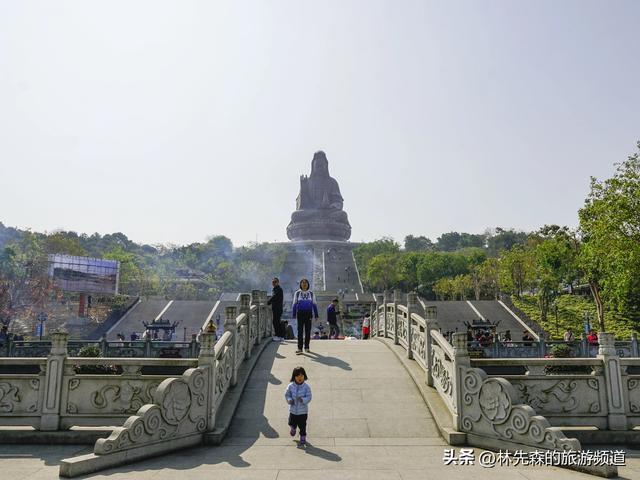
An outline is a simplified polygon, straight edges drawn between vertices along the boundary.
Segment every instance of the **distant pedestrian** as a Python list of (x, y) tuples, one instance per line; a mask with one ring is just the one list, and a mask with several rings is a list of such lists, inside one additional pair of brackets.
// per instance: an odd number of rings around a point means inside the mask
[(273, 341), (283, 341), (285, 334), (281, 319), (283, 311), (283, 290), (280, 286), (278, 277), (274, 277), (272, 280), (272, 295), (268, 301), (267, 304), (271, 306), (272, 310), (272, 317), (274, 333)]
[(338, 324), (338, 316), (340, 312), (336, 309), (338, 309), (339, 302), (338, 298), (334, 298), (331, 303), (327, 308), (327, 319), (329, 326), (329, 338), (333, 338), (338, 339), (340, 332)]
[(299, 366), (293, 369), (290, 383), (287, 387), (285, 394), (285, 399), (289, 406), (289, 415), (288, 424), (290, 427), (290, 434), (292, 437), (296, 435), (296, 431), (299, 427), (300, 433), (300, 445), (305, 445), (307, 432), (306, 427), (308, 416), (308, 405), (312, 398), (311, 388), (306, 381), (308, 377), (303, 367)]
[(564, 342), (568, 342), (566, 343), (573, 342), (575, 339), (575, 337), (572, 331), (571, 327), (568, 327), (564, 333), (563, 338)]
[(589, 330), (589, 334), (587, 337), (587, 341), (590, 346), (598, 346), (599, 344), (599, 340), (597, 332), (593, 330)]
[(295, 293), (293, 297), (292, 312), (292, 316), (297, 319), (298, 331), (298, 348), (295, 354), (302, 354), (304, 348), (308, 353), (310, 343), (312, 316), (316, 321), (318, 318), (318, 311), (313, 292), (309, 289), (310, 285), (308, 279), (302, 278), (299, 284), (300, 288)]
[(370, 335), (370, 314), (366, 313), (363, 320), (362, 325), (362, 339), (365, 340), (369, 339)]
[(531, 347), (534, 340), (534, 338), (530, 333), (528, 330), (524, 330), (522, 338), (523, 346), (527, 347)]

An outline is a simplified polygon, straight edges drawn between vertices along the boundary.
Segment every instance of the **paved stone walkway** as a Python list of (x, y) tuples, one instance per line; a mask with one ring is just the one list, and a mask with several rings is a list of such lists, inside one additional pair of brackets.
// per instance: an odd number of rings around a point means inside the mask
[[(253, 372), (224, 443), (218, 447), (201, 447), (103, 472), (88, 478), (175, 480), (189, 479), (226, 480), (358, 480), (489, 479), (493, 480), (582, 479), (597, 478), (564, 469), (547, 467), (504, 467), (488, 469), (477, 466), (443, 466), (442, 457), (446, 445), (438, 435), (434, 421), (412, 381), (392, 352), (378, 341), (312, 341), (312, 353), (296, 357), (294, 343), (272, 344), (266, 349)], [(57, 462), (62, 458), (90, 451), (88, 447), (66, 446), (0, 446), (0, 478), (12, 480), (33, 480), (57, 478)], [(308, 447), (302, 448), (288, 435), (287, 408), (283, 395), (293, 368), (297, 365), (305, 366), (313, 393), (308, 424)], [(628, 461), (629, 467), (619, 469), (622, 478), (640, 479), (640, 452), (634, 451)]]

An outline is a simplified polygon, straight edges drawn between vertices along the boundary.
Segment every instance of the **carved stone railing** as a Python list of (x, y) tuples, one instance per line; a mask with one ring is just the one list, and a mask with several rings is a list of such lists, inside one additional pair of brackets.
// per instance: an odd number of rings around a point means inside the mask
[[(466, 434), (468, 443), (491, 448), (500, 440), (501, 445), (516, 444), (532, 448), (555, 449), (580, 449), (577, 439), (568, 439), (557, 427), (592, 426), (604, 432), (631, 430), (640, 425), (640, 358), (619, 357), (620, 349), (637, 354), (636, 336), (629, 343), (615, 342), (612, 334), (602, 333), (595, 358), (511, 358), (472, 358), (465, 333), (453, 333), (451, 343), (437, 330), (433, 321), (423, 318), (411, 310), (416, 298), (410, 293), (405, 306), (399, 304), (396, 297), (390, 309), (386, 303), (372, 310), (373, 336), (392, 338), (395, 344), (407, 350), (407, 356), (414, 359), (425, 371), (426, 383), (435, 389), (452, 417), (452, 424), (456, 430)], [(393, 314), (397, 335), (380, 327), (382, 314)], [(528, 348), (539, 352), (540, 346), (509, 347), (513, 353)], [(577, 352), (594, 353), (579, 346)]]
[[(584, 334), (581, 340), (570, 342), (555, 340), (551, 341), (543, 339), (539, 341), (495, 341), (485, 344), (476, 340), (467, 342), (467, 346), (471, 356), (475, 358), (547, 358), (551, 356), (555, 346), (560, 345), (568, 347), (571, 358), (595, 358), (598, 354), (598, 345), (589, 345)], [(614, 343), (616, 355), (621, 358), (640, 358), (637, 336), (633, 333), (631, 340), (619, 340)]]
[[(389, 303), (390, 295), (386, 294), (382, 310), (376, 307), (372, 320), (374, 336), (392, 338), (394, 343), (405, 349), (408, 357), (414, 359), (425, 371), (427, 384), (435, 388), (451, 416), (453, 428), (466, 434), (468, 444), (494, 449), (497, 441), (502, 446), (568, 450), (581, 448), (576, 439), (569, 439), (559, 430), (552, 428), (550, 423), (530, 406), (523, 403), (516, 389), (507, 379), (489, 377), (481, 368), (473, 368), (467, 347), (466, 333), (453, 334), (453, 345), (435, 329), (435, 322), (425, 319), (415, 312), (418, 301), (415, 294), (408, 294), (406, 305), (401, 305), (397, 291), (393, 298), (393, 303)], [(380, 328), (381, 312), (385, 317), (385, 328)]]
[[(130, 358), (134, 357), (149, 358), (198, 358), (199, 346), (194, 334), (190, 341), (161, 341), (148, 339), (132, 341), (108, 341), (104, 338), (97, 340), (70, 340), (67, 344), (67, 352), (69, 356), (76, 356), (83, 347), (88, 346), (99, 347), (102, 357), (125, 357)], [(14, 341), (10, 340), (0, 347), (0, 357), (45, 357), (49, 355), (52, 344), (50, 340), (40, 341)]]
[(242, 363), (251, 357), (254, 345), (264, 344), (271, 335), (270, 309), (266, 309), (266, 293), (255, 291), (251, 294), (241, 294), (239, 305), (225, 308), (224, 333), (216, 343), (214, 333), (203, 333), (200, 352), (195, 368), (190, 368), (179, 377), (164, 379), (154, 391), (148, 388), (152, 395), (152, 401), (140, 406), (135, 415), (128, 417), (123, 426), (115, 428), (109, 438), (96, 441), (94, 453), (61, 461), (60, 476), (75, 476), (161, 454), (193, 445), (202, 444), (205, 433), (213, 432), (216, 426), (216, 415), (224, 402), (226, 393), (238, 383), (238, 372)]

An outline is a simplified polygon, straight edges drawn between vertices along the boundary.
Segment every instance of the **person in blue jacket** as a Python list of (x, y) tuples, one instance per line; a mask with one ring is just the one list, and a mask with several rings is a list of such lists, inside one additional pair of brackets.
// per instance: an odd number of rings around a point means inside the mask
[(289, 407), (289, 417), (288, 424), (290, 427), (290, 436), (295, 436), (297, 427), (300, 429), (300, 445), (305, 445), (307, 432), (306, 427), (308, 415), (308, 405), (312, 398), (311, 387), (305, 382), (308, 378), (306, 373), (303, 367), (299, 366), (293, 369), (290, 383), (285, 392), (285, 399)]
[(310, 284), (306, 278), (302, 278), (299, 284), (300, 288), (293, 295), (292, 316), (297, 319), (297, 323), (298, 337), (297, 335), (298, 349), (295, 354), (301, 354), (304, 345), (304, 349), (309, 352), (310, 339), (311, 335), (311, 324), (312, 317), (318, 320), (318, 311), (313, 292), (309, 290)]

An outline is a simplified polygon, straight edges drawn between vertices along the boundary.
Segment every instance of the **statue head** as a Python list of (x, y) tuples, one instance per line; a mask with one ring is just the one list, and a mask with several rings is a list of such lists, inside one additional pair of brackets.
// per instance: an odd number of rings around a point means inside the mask
[(319, 151), (314, 154), (312, 162), (312, 167), (311, 176), (324, 176), (328, 177), (329, 175), (328, 165), (328, 161), (324, 152), (323, 151)]

